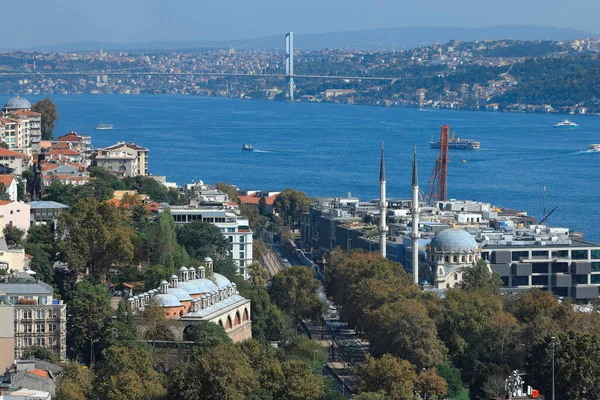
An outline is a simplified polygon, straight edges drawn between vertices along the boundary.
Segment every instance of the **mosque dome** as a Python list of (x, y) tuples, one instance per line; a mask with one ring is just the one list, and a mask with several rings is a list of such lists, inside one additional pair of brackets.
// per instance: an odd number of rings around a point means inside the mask
[(231, 283), (227, 278), (222, 275), (217, 273), (213, 273), (213, 279), (219, 289), (226, 289)]
[(153, 297), (153, 298), (157, 303), (159, 305), (165, 307), (175, 307), (182, 306), (182, 305), (178, 299), (174, 295), (170, 294), (158, 294)]
[(169, 288), (168, 290), (168, 294), (170, 294), (174, 296), (180, 301), (191, 301), (191, 298), (192, 299), (187, 291), (181, 288)]
[(25, 99), (18, 96), (8, 100), (4, 105), (3, 109), (8, 110), (6, 111), (11, 111), (23, 109), (30, 109), (32, 105), (29, 101)]
[(446, 251), (462, 252), (463, 251), (476, 251), (480, 248), (473, 236), (463, 229), (455, 228), (443, 230), (437, 233), (431, 241), (430, 246), (431, 249), (436, 249), (433, 251), (441, 251), (442, 247)]

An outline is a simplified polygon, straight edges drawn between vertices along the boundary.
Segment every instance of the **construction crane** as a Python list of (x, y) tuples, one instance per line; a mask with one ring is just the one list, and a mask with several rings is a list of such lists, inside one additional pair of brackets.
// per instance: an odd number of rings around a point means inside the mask
[(439, 157), (436, 161), (425, 194), (425, 202), (429, 205), (434, 205), (439, 201), (447, 201), (447, 176), (449, 159), (448, 156), (448, 144), (450, 127), (446, 125), (441, 126), (440, 143), (440, 150)]

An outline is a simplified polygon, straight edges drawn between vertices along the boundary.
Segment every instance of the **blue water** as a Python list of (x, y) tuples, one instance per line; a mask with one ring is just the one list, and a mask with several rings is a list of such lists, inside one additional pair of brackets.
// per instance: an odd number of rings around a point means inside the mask
[[(95, 147), (108, 145), (120, 140), (131, 141), (150, 149), (149, 170), (156, 175), (165, 175), (178, 184), (201, 179), (208, 183), (223, 181), (237, 185), (241, 188), (278, 190), (291, 187), (304, 191), (311, 196), (342, 196), (349, 192), (365, 200), (377, 197), (380, 144), (385, 139), (388, 188), (388, 197), (409, 197), (412, 149), (417, 146), (421, 187), (425, 188), (439, 150), (429, 148), (428, 142), (432, 135), (438, 137), (441, 124), (448, 124), (459, 137), (481, 140), (481, 151), (451, 151), (448, 182), (450, 197), (490, 202), (496, 205), (521, 209), (539, 218), (543, 215), (543, 185), (547, 186), (547, 208), (559, 207), (549, 219), (549, 224), (567, 226), (583, 233), (588, 240), (600, 241), (600, 215), (597, 206), (600, 195), (600, 153), (582, 152), (590, 143), (600, 143), (600, 117), (576, 116), (570, 118), (581, 125), (580, 130), (556, 130), (551, 127), (564, 118), (556, 115), (520, 114), (404, 109), (322, 104), (264, 102), (182, 96), (52, 95), (60, 115), (55, 132), (55, 137), (70, 130), (92, 136)], [(95, 131), (94, 127), (101, 122), (115, 124), (115, 131)], [(254, 144), (258, 151), (241, 153), (242, 143)], [(40, 97), (30, 96), (32, 102)]]

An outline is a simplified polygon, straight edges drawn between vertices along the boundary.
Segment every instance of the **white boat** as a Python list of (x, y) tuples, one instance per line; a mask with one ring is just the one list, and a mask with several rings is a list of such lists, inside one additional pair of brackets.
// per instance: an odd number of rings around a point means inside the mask
[(559, 129), (578, 129), (579, 127), (579, 125), (567, 119), (565, 119), (565, 120), (554, 125), (554, 128)]
[(600, 152), (600, 144), (591, 144), (587, 146), (587, 151), (592, 152)]
[[(462, 139), (455, 136), (454, 132), (450, 138), (449, 137), (448, 144), (448, 149), (461, 149), (463, 150), (468, 149), (472, 150), (480, 149), (480, 142), (475, 140), (469, 139)], [(441, 146), (440, 141), (434, 141), (432, 137), (430, 144), (430, 148), (440, 148)]]
[(101, 123), (94, 129), (99, 130), (113, 130), (114, 128), (113, 124), (105, 124)]
[(250, 144), (243, 144), (242, 148), (242, 152), (243, 151), (251, 152), (254, 151), (254, 146)]

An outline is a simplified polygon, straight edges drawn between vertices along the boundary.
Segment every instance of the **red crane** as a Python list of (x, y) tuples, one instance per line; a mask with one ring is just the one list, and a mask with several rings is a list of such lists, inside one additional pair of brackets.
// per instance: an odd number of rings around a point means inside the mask
[(447, 180), (448, 164), (449, 160), (448, 156), (449, 126), (443, 125), (441, 128), (440, 140), (439, 144), (440, 150), (439, 158), (437, 159), (428, 184), (425, 197), (426, 204), (433, 205), (439, 201), (447, 201)]

